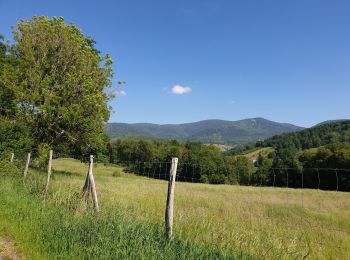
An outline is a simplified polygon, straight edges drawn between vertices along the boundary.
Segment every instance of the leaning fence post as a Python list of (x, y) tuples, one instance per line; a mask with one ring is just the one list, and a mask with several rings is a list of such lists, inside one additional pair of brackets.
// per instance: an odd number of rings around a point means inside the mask
[(90, 163), (88, 175), (89, 177), (89, 184), (91, 187), (92, 198), (93, 200), (93, 205), (96, 212), (98, 212), (100, 211), (98, 203), (97, 193), (94, 180), (93, 171), (93, 155), (90, 155)]
[(89, 208), (89, 203), (90, 187), (89, 175), (90, 167), (90, 163), (89, 165), (88, 171), (87, 173), (84, 186), (83, 187), (83, 194), (85, 197), (87, 208)]
[(25, 169), (23, 175), (25, 178), (27, 176), (30, 162), (31, 153), (28, 153), (26, 162)]
[(11, 163), (13, 163), (14, 159), (14, 153), (11, 153)]
[(50, 178), (52, 170), (52, 164), (53, 150), (50, 150), (49, 154), (48, 169), (47, 182), (46, 180), (45, 194), (47, 194), (49, 187)]
[(174, 205), (174, 193), (176, 176), (178, 160), (178, 158), (172, 158), (169, 180), (168, 185), (167, 203), (166, 206), (165, 219), (166, 231), (167, 239), (170, 240), (172, 239), (173, 217)]

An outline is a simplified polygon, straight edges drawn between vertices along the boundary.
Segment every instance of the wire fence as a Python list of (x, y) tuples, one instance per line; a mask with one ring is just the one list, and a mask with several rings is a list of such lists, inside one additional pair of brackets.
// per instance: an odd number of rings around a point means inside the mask
[[(224, 247), (238, 249), (248, 252), (254, 256), (258, 252), (262, 258), (285, 258), (285, 255), (297, 258), (325, 258), (340, 255), (340, 257), (350, 255), (350, 226), (349, 222), (350, 212), (350, 193), (344, 192), (350, 190), (349, 181), (350, 169), (312, 168), (295, 169), (291, 168), (267, 168), (257, 169), (253, 172), (246, 167), (238, 167), (234, 168), (229, 165), (215, 165), (211, 166), (178, 161), (176, 175), (176, 182), (183, 183), (179, 188), (179, 193), (175, 192), (175, 210), (179, 210), (182, 216), (188, 214), (187, 218), (183, 217), (178, 221), (180, 226), (185, 225), (196, 227), (199, 232), (192, 236), (199, 240), (214, 241)], [(145, 181), (154, 179), (168, 181), (170, 177), (171, 161), (150, 161), (146, 162), (120, 161), (114, 164), (122, 168), (123, 172), (142, 176)], [(23, 167), (28, 156), (23, 155), (14, 157), (14, 163)], [(186, 209), (176, 205), (176, 196), (187, 201)], [(34, 154), (32, 158), (33, 167), (40, 167), (39, 156)], [(75, 157), (78, 161), (87, 162), (85, 157)], [(232, 186), (224, 185), (199, 185), (200, 183), (207, 184), (233, 184)], [(66, 156), (56, 154), (53, 158), (58, 159)], [(185, 229), (178, 227), (180, 233)], [(100, 183), (96, 182), (97, 191)], [(154, 181), (148, 184), (153, 185)]]
[[(225, 176), (210, 179), (214, 184), (224, 180), (223, 184), (235, 184), (233, 196), (237, 193), (237, 188), (242, 194), (236, 198), (225, 197), (231, 200), (230, 204), (240, 204), (231, 212), (222, 206), (221, 210), (235, 219), (235, 214), (241, 217), (240, 221), (246, 229), (239, 232), (244, 238), (240, 241), (256, 241), (257, 234), (263, 234), (267, 237), (280, 242), (271, 243), (271, 247), (280, 243), (286, 246), (280, 252), (286, 251), (293, 244), (298, 245), (290, 255), (297, 255), (301, 258), (305, 258), (311, 255), (316, 256), (315, 245), (326, 248), (338, 249), (350, 255), (350, 225), (341, 225), (343, 221), (347, 221), (350, 216), (350, 194), (343, 191), (349, 191), (349, 185), (350, 169), (312, 168), (295, 169), (291, 168), (278, 168), (258, 169), (254, 172), (249, 172), (246, 167), (233, 168), (226, 165), (211, 167), (205, 165), (179, 162), (176, 177), (176, 182), (195, 183), (210, 183), (208, 175)], [(123, 161), (116, 164), (122, 166), (126, 172), (135, 174), (152, 179), (169, 180), (170, 162), (141, 162)], [(189, 190), (198, 190), (198, 186), (185, 186)], [(265, 254), (271, 256), (267, 251), (273, 251), (273, 257), (277, 257), (274, 249), (268, 249)], [(217, 187), (224, 187), (225, 192), (230, 186), (213, 185)], [(344, 211), (344, 215), (339, 217), (337, 211)], [(206, 204), (210, 204), (210, 198), (207, 198)], [(205, 186), (199, 194), (209, 186)], [(192, 198), (188, 198), (190, 205)], [(231, 234), (232, 238), (236, 234)]]
[[(350, 169), (334, 168), (305, 168), (301, 169), (289, 168), (277, 168), (273, 167), (267, 168), (261, 168), (257, 167), (251, 172), (251, 168), (243, 166), (238, 167), (226, 165), (222, 165), (211, 167), (206, 165), (189, 163), (183, 163), (179, 162), (177, 172), (176, 181), (196, 183), (223, 184), (237, 184), (245, 186), (276, 187), (280, 187), (302, 189), (313, 189), (337, 191), (350, 191)], [(170, 162), (150, 161), (146, 162), (124, 161), (119, 161), (114, 164), (124, 166), (124, 171), (151, 178), (168, 180), (169, 176)]]

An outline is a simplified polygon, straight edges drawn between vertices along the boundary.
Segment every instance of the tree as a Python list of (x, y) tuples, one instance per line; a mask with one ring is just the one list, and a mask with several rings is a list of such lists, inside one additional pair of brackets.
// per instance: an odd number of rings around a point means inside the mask
[(113, 74), (111, 66), (112, 62), (109, 55), (102, 56), (98, 50), (94, 47), (95, 43), (93, 39), (84, 35), (80, 29), (73, 24), (66, 24), (63, 18), (50, 18), (42, 16), (29, 20), (21, 20), (13, 31), (15, 42), (12, 53), (13, 57), (16, 62), (16, 77), (18, 117), (23, 119), (30, 126), (37, 145), (45, 143), (53, 147), (62, 147), (76, 154), (85, 154), (97, 151), (104, 143), (104, 124), (109, 119), (110, 109), (107, 103), (111, 97), (105, 90), (111, 86), (111, 78)]
[(16, 109), (16, 85), (14, 84), (16, 75), (14, 69), (15, 61), (12, 57), (11, 52), (11, 47), (8, 43), (4, 41), (4, 37), (0, 35), (0, 116), (5, 117), (10, 119), (14, 118), (15, 113)]
[(25, 153), (30, 151), (33, 144), (33, 142), (28, 133), (29, 133), (27, 125), (22, 122), (18, 121), (10, 120), (4, 117), (0, 117), (0, 157), (6, 157), (7, 161), (9, 159), (12, 152), (15, 152), (16, 157), (21, 157)]

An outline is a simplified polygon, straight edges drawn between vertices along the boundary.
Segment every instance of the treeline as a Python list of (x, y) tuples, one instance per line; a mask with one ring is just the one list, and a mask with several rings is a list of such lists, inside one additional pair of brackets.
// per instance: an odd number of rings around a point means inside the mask
[(350, 120), (347, 121), (344, 121), (325, 124), (310, 128), (297, 132), (291, 133), (287, 133), (271, 137), (264, 140), (256, 142), (256, 147), (274, 147), (278, 149), (283, 148), (295, 149), (300, 150), (308, 149), (318, 147), (329, 144), (338, 143), (350, 143)]
[[(185, 181), (191, 181), (207, 183), (224, 184), (248, 184), (249, 178), (253, 176), (256, 171), (253, 162), (244, 156), (232, 157), (223, 157), (219, 149), (213, 145), (205, 145), (198, 142), (191, 142), (181, 143), (174, 140), (170, 141), (123, 139), (125, 140), (114, 140), (110, 142), (108, 147), (110, 163), (124, 163), (133, 165), (133, 171), (140, 174), (147, 172), (155, 173), (156, 177), (160, 171), (159, 166), (163, 162), (170, 162), (172, 157), (179, 157), (179, 165), (178, 174), (180, 178)], [(166, 171), (163, 167), (162, 172)]]
[(337, 168), (350, 169), (350, 144), (334, 144), (312, 150), (308, 150), (295, 154), (287, 154), (278, 149), (266, 156), (259, 155), (255, 163), (251, 160), (244, 156), (224, 156), (217, 147), (194, 142), (180, 143), (176, 141), (159, 141), (127, 139), (123, 140), (114, 140), (109, 143), (108, 150), (109, 163), (117, 163), (125, 165), (127, 169), (137, 174), (166, 179), (169, 170), (171, 157), (179, 157), (178, 177), (183, 181), (217, 184), (231, 184), (301, 188), (316, 188), (332, 190), (350, 190), (350, 171), (333, 170)]

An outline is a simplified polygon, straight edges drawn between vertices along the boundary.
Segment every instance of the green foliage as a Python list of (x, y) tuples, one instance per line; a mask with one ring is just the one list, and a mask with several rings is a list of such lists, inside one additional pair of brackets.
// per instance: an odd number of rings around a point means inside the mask
[(15, 118), (16, 111), (17, 109), (16, 96), (18, 90), (16, 88), (16, 83), (15, 60), (12, 55), (12, 48), (8, 42), (4, 42), (4, 37), (0, 35), (0, 116), (7, 117), (11, 119)]
[(37, 151), (36, 157), (32, 164), (33, 166), (42, 169), (46, 169), (47, 167), (49, 157), (49, 153), (52, 148), (47, 144), (40, 144)]
[(33, 145), (33, 141), (30, 135), (28, 127), (25, 123), (17, 120), (13, 120), (2, 117), (0, 117), (0, 156), (4, 156), (9, 159), (11, 157), (11, 153), (14, 152), (16, 153), (16, 156), (20, 156), (29, 151)]
[(248, 143), (250, 144), (246, 144), (238, 145), (224, 153), (227, 156), (243, 155), (254, 151), (258, 149), (255, 145), (254, 143)]
[(110, 108), (108, 102), (112, 96), (107, 93), (106, 89), (111, 86), (111, 78), (113, 74), (111, 66), (112, 62), (109, 55), (102, 56), (95, 46), (94, 39), (83, 34), (81, 30), (73, 24), (66, 24), (63, 18), (50, 18), (43, 16), (38, 17), (28, 20), (21, 20), (13, 31), (15, 42), (10, 45), (0, 40), (0, 115), (12, 120), (24, 122), (29, 129), (36, 148), (41, 144), (47, 144), (55, 149), (55, 151), (77, 155), (83, 155), (100, 152), (105, 145), (104, 123), (108, 121)]
[(337, 171), (331, 169), (350, 169), (350, 144), (341, 144), (332, 144), (324, 146), (319, 148), (311, 149), (303, 151), (297, 155), (297, 158), (306, 170), (308, 175), (311, 175), (306, 177), (312, 181), (315, 177), (316, 173), (307, 169), (317, 168), (315, 169), (321, 168), (322, 170), (317, 172), (321, 175), (322, 181), (320, 184), (320, 188), (325, 189), (336, 189), (336, 187), (340, 190), (346, 191), (350, 191), (350, 183), (349, 172)]
[(265, 184), (270, 185), (273, 183), (277, 186), (301, 187), (326, 189), (333, 190), (337, 189), (345, 191), (350, 190), (350, 180), (348, 172), (334, 170), (337, 169), (350, 169), (350, 121), (341, 121), (321, 125), (296, 133), (284, 134), (270, 138), (262, 142), (258, 142), (256, 146), (275, 146), (275, 151), (270, 153), (267, 157), (260, 157), (257, 163), (258, 172), (263, 178)]
[(297, 150), (313, 148), (329, 144), (343, 142), (350, 143), (350, 120), (346, 120), (348, 121), (343, 121), (321, 125), (298, 132), (292, 133), (287, 133), (275, 136), (256, 143), (256, 147), (274, 147), (278, 149), (282, 149), (285, 148)]
[(228, 183), (231, 184), (250, 184), (252, 179), (252, 177), (255, 173), (256, 170), (252, 161), (247, 158), (243, 156), (228, 156), (226, 157), (225, 158), (225, 164), (227, 170), (228, 168)]
[(180, 162), (178, 166), (178, 178), (183, 181), (193, 181), (216, 184), (229, 184), (248, 183), (249, 176), (254, 174), (255, 170), (252, 161), (245, 157), (223, 157), (219, 149), (213, 145), (205, 145), (195, 142), (188, 142), (183, 144), (176, 141), (140, 140), (127, 139), (123, 140), (114, 140), (109, 143), (109, 154), (111, 163), (124, 162), (133, 165), (130, 169), (136, 173), (151, 172), (157, 176), (164, 173), (156, 162), (170, 162), (172, 157), (178, 157)]
[(16, 178), (21, 176), (21, 172), (19, 168), (15, 165), (12, 163), (11, 163), (9, 159), (0, 159), (0, 178), (5, 177)]

